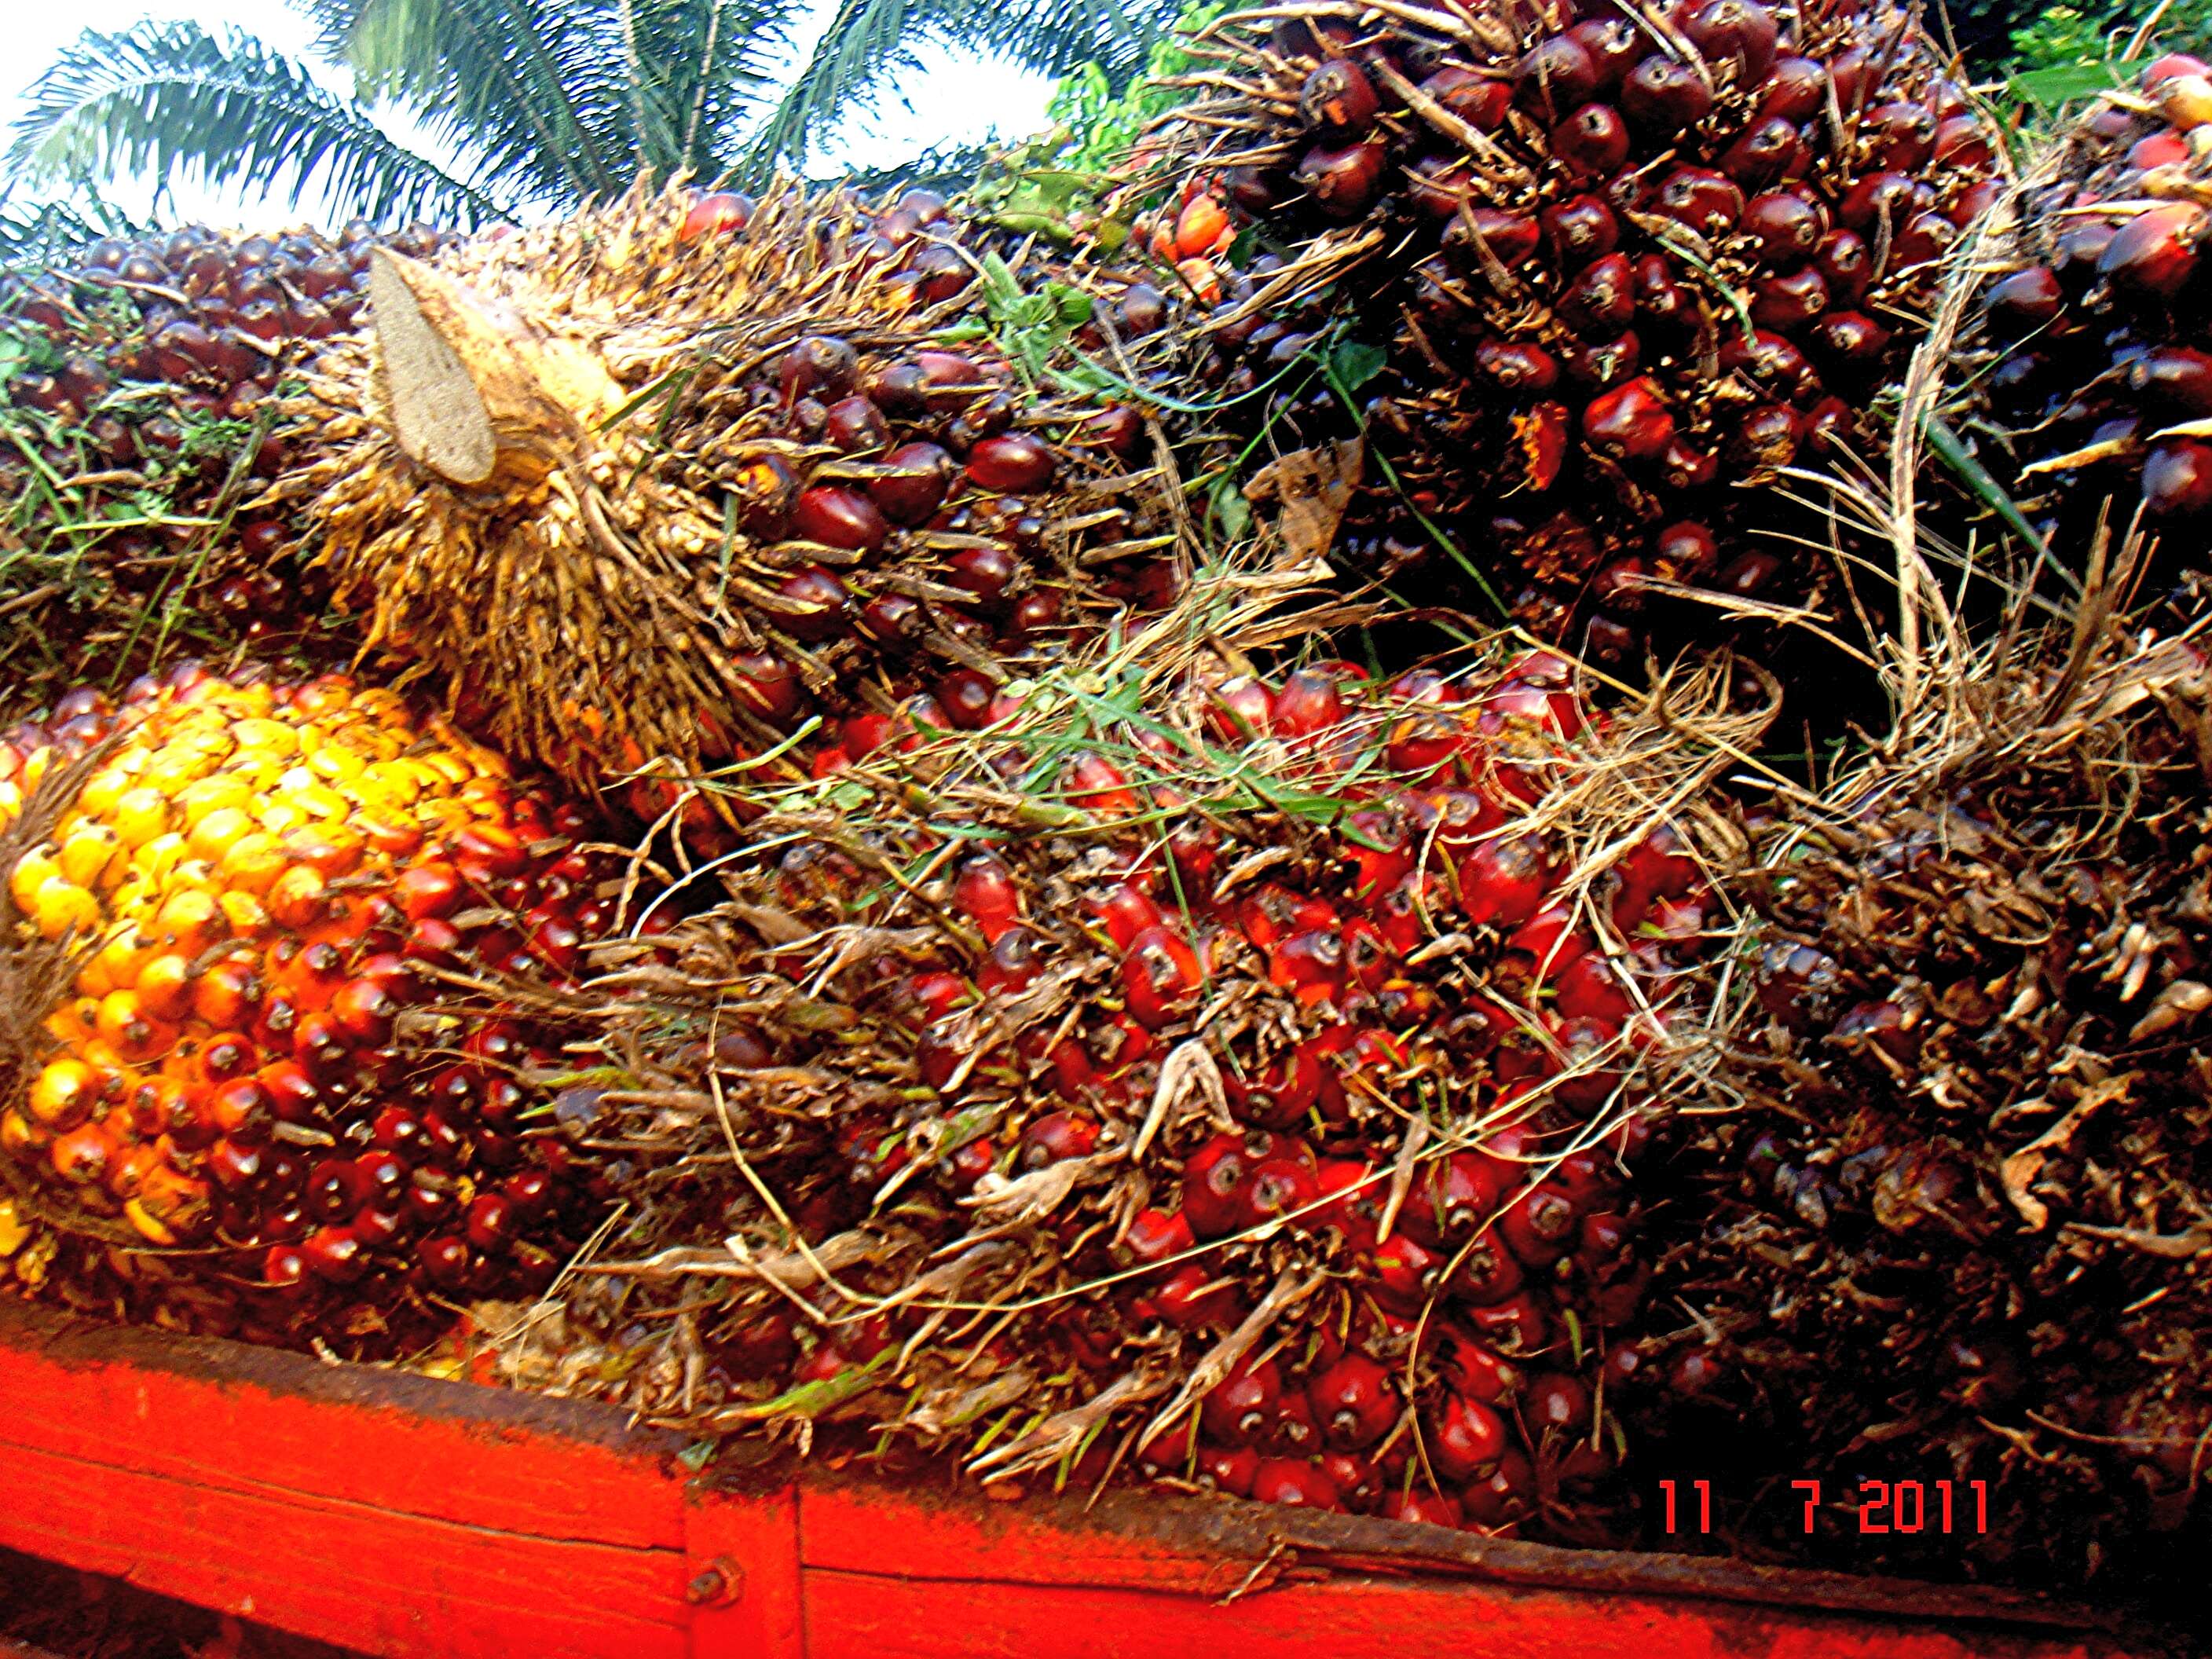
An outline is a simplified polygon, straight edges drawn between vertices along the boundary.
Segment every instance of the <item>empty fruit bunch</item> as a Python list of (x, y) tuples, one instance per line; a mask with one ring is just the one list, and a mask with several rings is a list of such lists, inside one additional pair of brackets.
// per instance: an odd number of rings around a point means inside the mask
[[(1686, 584), (1741, 598), (1796, 600), (1825, 577), (1826, 556), (1756, 532), (1784, 526), (1789, 470), (1832, 459), (1837, 444), (1877, 454), (1873, 393), (1899, 374), (1939, 285), (1946, 254), (1999, 195), (1990, 135), (1906, 8), (1840, 0), (1770, 7), (1752, 0), (1695, 0), (1648, 13), (1633, 6), (1486, 5), (1451, 15), (1346, 3), (1232, 14), (1201, 32), (1181, 156), (1259, 237), (1259, 298), (1222, 304), (1211, 324), (1216, 374), (1250, 391), (1240, 408), (1291, 416), (1301, 431), (1364, 430), (1377, 459), (1342, 556), (1361, 575), (1418, 557), (1483, 591), (1516, 620), (1597, 660), (1638, 658), (1655, 589)], [(1321, 342), (1347, 337), (1389, 353), (1364, 385), (1294, 372)], [(1332, 283), (1334, 320), (1285, 307)]]
[[(2207, 1108), (2204, 706), (2204, 653), (2190, 641), (2118, 629), (2094, 652), (1978, 678), (1972, 724), (1920, 723), (1832, 795), (1832, 816), (1790, 813), (1777, 834), (1759, 965), (1717, 1093), (1741, 1109), (1708, 1117), (1677, 1159), (1686, 1228), (1661, 1259), (1661, 1297), (1691, 1315), (1673, 1340), (1648, 1345), (1621, 1408), (1682, 1462), (1741, 1492), (1819, 1474), (1828, 1502), (1807, 1537), (1797, 1505), (1742, 1506), (1726, 1519), (1758, 1547), (1841, 1564), (2044, 1582), (2097, 1571), (2102, 1582), (2187, 1595), (2184, 1562), (2202, 1558), (2211, 1508), (2212, 1109)], [(1861, 1526), (1862, 1480), (1912, 1484), (1924, 1524)]]
[(15, 1250), (14, 1276), (85, 1304), (259, 1340), (380, 1353), (435, 1333), (461, 1301), (546, 1288), (594, 1201), (588, 1170), (527, 1128), (530, 1070), (559, 1066), (553, 1034), (530, 1018), (531, 987), (568, 983), (586, 938), (613, 925), (606, 859), (579, 845), (586, 817), (511, 776), (501, 760), (437, 722), (421, 724), (399, 696), (333, 676), (293, 683), (185, 668), (133, 684), (118, 706), (91, 692), (70, 693), (44, 718), (0, 733), (0, 960), (9, 1025), (0, 1040), (0, 1163), (21, 1212), (41, 1218), (44, 1237)]
[(938, 738), (848, 723), (849, 764), (757, 820), (758, 852), (723, 869), (732, 898), (671, 936), (680, 957), (618, 1016), (610, 1044), (649, 1079), (650, 1115), (578, 1090), (557, 1105), (653, 1171), (633, 1242), (666, 1249), (587, 1267), (566, 1329), (506, 1358), (523, 1379), (560, 1379), (564, 1342), (625, 1374), (628, 1404), (703, 1434), (775, 1423), (885, 1422), (995, 1482), (1031, 1474), (1091, 1484), (1118, 1470), (1270, 1500), (1593, 1540), (1623, 1524), (1622, 1445), (1604, 1364), (1646, 1287), (1635, 1173), (1656, 1106), (1643, 1069), (1669, 1046), (1712, 903), (1699, 865), (1659, 804), (1676, 799), (1682, 836), (1704, 827), (1698, 689), (1677, 687), (1679, 723), (1638, 711), (1594, 721), (1561, 660), (1535, 653), (1461, 675), (1415, 672), (1384, 686), (1339, 663), (1151, 697), (1097, 675), (1040, 679), (986, 732)]
[(1179, 556), (1165, 489), (1138, 413), (1058, 385), (993, 329), (994, 307), (1019, 298), (1016, 274), (969, 249), (937, 198), (914, 191), (889, 210), (785, 190), (754, 206), (742, 198), (635, 194), (616, 207), (526, 234), (467, 244), (434, 266), (387, 261), (376, 268), (379, 330), (326, 356), (292, 430), (304, 459), (281, 492), (298, 503), (345, 600), (367, 611), (374, 641), (433, 662), (502, 744), (580, 781), (661, 761), (683, 772), (777, 748), (811, 716), (890, 707), (956, 665), (998, 679), (1003, 658), (1064, 642), (1127, 602), (1171, 594)]

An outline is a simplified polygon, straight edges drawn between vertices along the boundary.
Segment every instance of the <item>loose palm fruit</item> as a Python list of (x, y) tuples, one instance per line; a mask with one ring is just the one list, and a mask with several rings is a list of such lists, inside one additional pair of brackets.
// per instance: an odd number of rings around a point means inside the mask
[[(61, 1194), (101, 1239), (187, 1249), (202, 1282), (149, 1313), (204, 1323), (222, 1306), (226, 1328), (368, 1352), (423, 1335), (444, 1318), (434, 1296), (517, 1294), (535, 1286), (519, 1252), (568, 1249), (583, 1202), (574, 1164), (544, 1170), (513, 1133), (516, 1071), (533, 1064), (551, 1036), (489, 1005), (447, 1012), (428, 965), (558, 986), (573, 981), (586, 915), (611, 870), (571, 844), (589, 819), (512, 775), (504, 761), (389, 694), (334, 675), (300, 682), (215, 677), (190, 667), (137, 686), (120, 708), (93, 705), (116, 738), (59, 813), (5, 871), (11, 922), (26, 937), (70, 947), (74, 982), (53, 986), (52, 1048), (33, 1060), (23, 1098), (0, 1122), (8, 1156)], [(465, 1206), (465, 1241), (417, 1273), (417, 1232), (446, 1217), (444, 1204), (410, 1205), (418, 1189)], [(50, 718), (4, 734), (27, 775), (58, 764), (59, 724)], [(176, 1279), (126, 1279), (126, 1303)], [(35, 794), (0, 810), (0, 831), (13, 826)], [(428, 1108), (411, 1133), (392, 1127), (418, 1102)], [(476, 1190), (495, 1178), (526, 1199)]]

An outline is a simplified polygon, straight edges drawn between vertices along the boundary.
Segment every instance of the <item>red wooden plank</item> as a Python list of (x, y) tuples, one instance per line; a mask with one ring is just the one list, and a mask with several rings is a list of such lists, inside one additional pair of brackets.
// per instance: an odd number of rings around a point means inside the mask
[(683, 1548), (678, 1498), (665, 1455), (676, 1443), (665, 1437), (610, 1434), (617, 1415), (465, 1384), (322, 1364), (299, 1355), (97, 1328), (0, 1303), (0, 1442), (99, 1461), (127, 1438), (131, 1468), (200, 1486), (240, 1491), (325, 1491), (335, 1474), (350, 1498), (386, 1510), (551, 1538), (574, 1537), (641, 1548)]
[(799, 1506), (797, 1487), (787, 1484), (760, 1497), (733, 1497), (694, 1493), (685, 1507), (690, 1596), (694, 1607), (690, 1650), (696, 1659), (805, 1659), (799, 1568)]
[(805, 1573), (809, 1659), (1179, 1659), (1209, 1654), (1226, 1659), (1342, 1659), (1365, 1653), (1408, 1659), (2087, 1659), (2102, 1648), (1988, 1632), (1954, 1633), (1896, 1623), (1690, 1601), (1563, 1595), (1469, 1584), (1451, 1586), (1356, 1578), (1268, 1589), (1226, 1605), (1199, 1595), (1135, 1589), (926, 1581), (810, 1567)]
[[(391, 1513), (341, 1498), (202, 1487), (108, 1462), (89, 1462), (14, 1446), (3, 1451), (7, 1502), (0, 1506), (0, 1544), (125, 1579), (158, 1592), (381, 1656), (441, 1655), (455, 1659), (680, 1659), (686, 1651), (685, 1560), (680, 1552), (556, 1540)], [(131, 1458), (137, 1445), (119, 1441), (115, 1455)]]

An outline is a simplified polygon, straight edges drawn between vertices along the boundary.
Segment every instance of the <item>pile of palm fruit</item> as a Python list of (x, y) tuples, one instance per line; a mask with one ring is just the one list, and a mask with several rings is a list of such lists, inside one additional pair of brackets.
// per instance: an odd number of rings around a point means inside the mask
[[(634, 192), (563, 222), (461, 240), (183, 238), (153, 299), (112, 248), (11, 288), (9, 531), (0, 612), (46, 619), (48, 653), (10, 662), (0, 775), (0, 1252), (17, 1287), (97, 1311), (356, 1355), (451, 1363), (686, 1430), (942, 1459), (994, 1494), (1126, 1480), (1573, 1544), (1684, 1547), (1655, 1499), (1662, 1477), (1725, 1491), (1708, 1545), (1765, 1559), (2143, 1590), (2204, 1541), (2212, 1434), (2203, 1348), (2212, 1242), (2203, 1081), (2207, 680), (2187, 526), (2197, 510), (2203, 66), (2167, 57), (2037, 152), (2011, 143), (1911, 11), (1853, 0), (1412, 9), (1322, 0), (1209, 24), (1179, 106), (1121, 182), (1143, 233), (1115, 252), (1015, 237), (933, 194)], [(1862, 1532), (1863, 1480), (1949, 1495), (1946, 1526)], [(222, 454), (154, 428), (237, 419)]]

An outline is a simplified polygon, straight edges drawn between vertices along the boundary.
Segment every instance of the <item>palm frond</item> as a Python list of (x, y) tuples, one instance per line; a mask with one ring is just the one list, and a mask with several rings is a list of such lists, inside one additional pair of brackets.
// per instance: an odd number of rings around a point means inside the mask
[(323, 49), (351, 68), (363, 97), (398, 97), (422, 113), (433, 128), (483, 158), (478, 179), (503, 181), (532, 197), (559, 207), (620, 191), (637, 170), (635, 125), (627, 85), (619, 8), (610, 0), (315, 0)]
[(917, 66), (916, 50), (924, 46), (979, 48), (996, 52), (1027, 68), (1061, 74), (1085, 63), (1097, 62), (1117, 89), (1142, 71), (1152, 47), (1187, 5), (1188, 0), (842, 0), (808, 60), (746, 148), (743, 166), (747, 176), (758, 179), (780, 165), (795, 167), (864, 95), (880, 88), (892, 73)]
[(135, 237), (149, 228), (89, 189), (80, 187), (67, 197), (25, 197), (18, 179), (0, 185), (0, 270), (46, 264), (73, 250), (107, 237)]
[(761, 183), (779, 166), (800, 167), (810, 146), (826, 134), (857, 99), (892, 71), (915, 65), (915, 47), (941, 21), (966, 8), (969, 0), (839, 0), (834, 15), (794, 79), (747, 143), (739, 163), (740, 174), (751, 183)]
[(996, 51), (1026, 68), (1062, 76), (1088, 63), (1097, 63), (1117, 92), (1144, 70), (1151, 50), (1186, 9), (1186, 0), (999, 0), (999, 3), (978, 5), (962, 35), (965, 41)]
[(630, 18), (629, 38), (635, 42), (633, 76), (639, 82), (643, 156), (654, 171), (664, 175), (679, 169), (712, 177), (732, 157), (732, 138), (745, 120), (773, 92), (785, 60), (795, 7), (793, 0), (617, 0)]
[(398, 143), (359, 111), (314, 83), (301, 66), (240, 32), (214, 36), (194, 23), (143, 23), (118, 33), (85, 33), (31, 86), (14, 131), (11, 158), (42, 178), (88, 179), (143, 171), (165, 180), (179, 175), (254, 190), (301, 191), (317, 185), (343, 210), (384, 222), (416, 216), (471, 224), (503, 214), (503, 204)]

